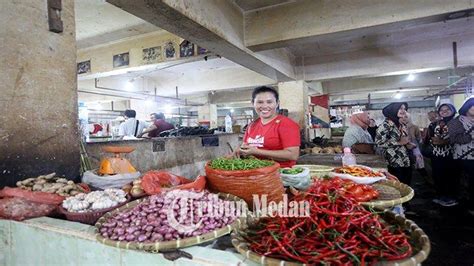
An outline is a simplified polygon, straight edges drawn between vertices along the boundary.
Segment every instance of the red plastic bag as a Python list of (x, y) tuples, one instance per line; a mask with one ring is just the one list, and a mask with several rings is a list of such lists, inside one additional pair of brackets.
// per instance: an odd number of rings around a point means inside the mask
[(19, 188), (14, 188), (6, 187), (0, 191), (0, 198), (9, 197), (22, 198), (32, 202), (43, 204), (60, 205), (63, 201), (66, 198), (57, 194), (50, 193), (37, 191), (32, 191), (26, 190)]
[(157, 194), (164, 190), (175, 189), (193, 189), (196, 191), (201, 191), (204, 189), (206, 182), (205, 177), (199, 176), (195, 181), (164, 171), (157, 171), (153, 170), (146, 173), (142, 178), (141, 185), (143, 189), (148, 195), (152, 195)]
[(5, 198), (0, 200), (0, 218), (7, 219), (11, 219), (15, 220), (20, 221), (27, 219), (50, 215), (56, 208), (56, 205), (37, 203), (21, 198)]

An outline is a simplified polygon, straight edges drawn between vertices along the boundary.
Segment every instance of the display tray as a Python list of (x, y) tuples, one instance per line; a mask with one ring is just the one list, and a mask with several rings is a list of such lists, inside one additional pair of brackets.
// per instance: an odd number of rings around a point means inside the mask
[[(146, 243), (122, 241), (116, 241), (105, 238), (98, 231), (108, 218), (120, 212), (127, 210), (136, 206), (148, 198), (143, 198), (129, 203), (119, 208), (107, 213), (100, 218), (95, 225), (96, 239), (101, 243), (111, 246), (124, 249), (128, 249), (141, 250), (150, 252), (154, 252), (172, 250), (192, 246), (213, 240), (230, 233), (233, 230), (242, 227), (246, 222), (246, 217), (239, 217), (231, 224), (224, 227), (199, 236), (169, 241), (163, 241), (151, 243)], [(233, 195), (227, 194), (219, 194), (219, 197), (225, 200), (234, 201), (243, 201), (243, 200)]]
[(328, 175), (332, 170), (333, 172), (334, 167), (325, 165), (321, 165), (305, 164), (298, 164), (294, 166), (297, 167), (305, 167), (309, 169), (310, 171), (310, 175), (313, 177), (322, 177)]
[(99, 210), (84, 212), (70, 212), (68, 211), (60, 205), (58, 209), (61, 214), (65, 215), (66, 219), (70, 221), (78, 222), (86, 224), (93, 225), (98, 221), (98, 219), (106, 213), (111, 211), (124, 205), (131, 200), (131, 196), (127, 196), (127, 201), (124, 202), (117, 205), (113, 207), (108, 208)]
[[(382, 218), (388, 223), (393, 224), (398, 224), (405, 230), (407, 230), (412, 243), (413, 251), (412, 256), (401, 260), (391, 261), (385, 261), (377, 263), (376, 265), (387, 265), (410, 266), (420, 265), (428, 256), (431, 249), (431, 245), (428, 236), (414, 222), (391, 212), (387, 211), (381, 214)], [(239, 229), (231, 234), (232, 243), (238, 252), (246, 258), (263, 265), (277, 266), (286, 265), (305, 265), (300, 263), (281, 260), (260, 255), (248, 249), (249, 243), (241, 236), (245, 235), (245, 231)]]
[(411, 200), (414, 196), (414, 190), (407, 185), (397, 181), (393, 180), (381, 180), (371, 185), (379, 192), (379, 196), (377, 199), (367, 202), (361, 202), (361, 205), (372, 208), (377, 209), (383, 209), (390, 208), (402, 204)]

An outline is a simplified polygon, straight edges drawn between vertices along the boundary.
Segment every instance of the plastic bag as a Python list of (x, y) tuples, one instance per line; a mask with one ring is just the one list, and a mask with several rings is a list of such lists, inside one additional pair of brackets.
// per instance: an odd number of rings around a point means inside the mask
[(288, 174), (280, 173), (281, 179), (284, 186), (290, 186), (295, 188), (299, 190), (305, 190), (309, 187), (311, 183), (310, 172), (309, 168), (303, 167), (299, 167), (303, 169), (303, 172), (302, 172), (298, 174)]
[(56, 208), (56, 205), (49, 204), (37, 203), (27, 200), (23, 198), (15, 198), (8, 198), (0, 199), (0, 218), (6, 219), (10, 219), (20, 221), (27, 219), (33, 218), (50, 215)]
[(97, 175), (95, 170), (87, 171), (83, 174), (82, 181), (83, 182), (92, 186), (93, 187), (101, 189), (114, 188), (121, 188), (125, 185), (130, 183), (139, 178), (140, 174), (138, 171), (133, 173), (124, 174), (108, 175), (103, 176)]
[(148, 195), (152, 195), (160, 193), (162, 190), (177, 189), (186, 189), (188, 190), (193, 189), (198, 192), (203, 190), (206, 184), (206, 180), (204, 176), (200, 176), (194, 181), (165, 171), (161, 171), (154, 170), (152, 171), (146, 172), (142, 178), (141, 185), (143, 189)]
[(48, 204), (53, 205), (60, 205), (63, 201), (66, 198), (57, 194), (37, 191), (31, 191), (19, 188), (15, 188), (5, 187), (0, 192), (0, 198), (7, 197), (11, 197), (20, 198), (36, 203)]

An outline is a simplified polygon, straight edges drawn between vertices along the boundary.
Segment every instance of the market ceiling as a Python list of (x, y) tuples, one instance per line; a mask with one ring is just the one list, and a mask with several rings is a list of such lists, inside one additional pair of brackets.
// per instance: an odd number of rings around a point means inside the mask
[[(246, 69), (244, 80), (259, 80), (260, 85), (290, 80), (322, 81), (373, 77), (445, 70), (453, 67), (452, 42), (458, 42), (458, 66), (474, 66), (474, 22), (472, 18), (473, 1), (433, 2), (429, 7), (418, 1), (406, 2), (402, 5), (396, 2), (373, 3), (369, 1), (315, 1), (307, 0), (293, 1), (275, 0), (255, 1), (247, 0), (205, 1), (163, 0), (150, 2), (143, 0), (132, 1), (120, 0), (76, 0), (77, 47), (82, 48), (116, 41), (153, 32), (166, 30), (180, 37), (191, 41), (227, 59), (225, 65), (217, 66), (209, 61), (193, 74), (176, 80), (181, 80), (180, 87), (183, 92), (187, 90), (184, 79), (205, 89), (210, 86), (202, 79), (209, 79), (202, 70), (215, 71), (219, 77), (235, 74)], [(170, 76), (185, 69), (194, 69), (194, 63), (168, 69), (166, 73), (153, 72), (151, 78), (166, 83), (166, 75)], [(233, 88), (224, 83), (219, 83), (222, 88)], [(329, 82), (322, 85), (329, 88)], [(253, 85), (246, 83), (240, 87)], [(206, 78), (197, 79), (198, 75)], [(427, 83), (420, 86), (433, 85)]]

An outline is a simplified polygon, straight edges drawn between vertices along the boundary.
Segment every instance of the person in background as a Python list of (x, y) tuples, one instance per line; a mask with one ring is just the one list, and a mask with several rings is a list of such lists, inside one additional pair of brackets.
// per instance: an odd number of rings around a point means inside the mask
[(373, 140), (375, 140), (376, 132), (378, 127), (375, 120), (373, 119), (369, 119), (370, 123), (369, 124), (369, 128), (368, 126), (367, 130), (371, 136)]
[[(427, 129), (424, 130), (423, 135), (424, 135), (423, 140), (424, 138), (423, 143), (428, 143), (429, 145), (430, 139), (428, 132), (435, 130), (432, 128), (439, 119), (438, 113), (435, 111), (429, 111), (427, 114), (428, 118), (430, 122)], [(431, 154), (428, 154), (430, 155), (426, 157), (431, 157)]]
[(152, 138), (159, 137), (160, 133), (167, 130), (174, 129), (173, 125), (165, 121), (165, 117), (163, 113), (153, 113), (149, 115), (152, 123), (149, 127), (139, 134), (139, 137), (141, 137), (147, 133), (147, 137)]
[(437, 112), (435, 111), (430, 111), (426, 114), (428, 115), (428, 120), (429, 118), (430, 123), (433, 123), (439, 120), (439, 117)]
[(407, 111), (405, 115), (401, 120), (401, 124), (407, 127), (406, 128), (410, 144), (411, 142), (415, 147), (408, 150), (411, 164), (422, 176), (426, 176), (426, 172), (424, 169), (424, 159), (420, 149), (420, 144), (422, 140), (420, 131), (418, 127), (412, 123), (411, 116)]
[(301, 143), (299, 125), (289, 118), (282, 115), (277, 115), (277, 110), (279, 103), (279, 96), (277, 91), (273, 88), (265, 86), (254, 88), (252, 95), (252, 103), (257, 114), (258, 118), (248, 126), (243, 139), (243, 143), (240, 148), (236, 152), (237, 155), (250, 156), (252, 155), (258, 158), (264, 158), (274, 160), (280, 163), (281, 168), (290, 167), (296, 164), (298, 158)]
[(450, 141), (453, 145), (453, 158), (461, 164), (464, 174), (468, 177), (469, 185), (469, 197), (468, 210), (471, 215), (474, 215), (474, 97), (472, 96), (465, 101), (465, 102), (459, 110), (459, 116), (452, 120), (448, 123), (449, 137)]
[(410, 161), (408, 153), (408, 148), (414, 148), (414, 145), (410, 143), (406, 128), (400, 123), (400, 119), (404, 117), (408, 107), (407, 103), (397, 102), (399, 103), (392, 103), (383, 108), (383, 114), (386, 118), (377, 130), (375, 142), (381, 150), (388, 164), (388, 171), (399, 179), (403, 183), (410, 185), (412, 177), (412, 170), (410, 165)]
[(457, 168), (453, 159), (452, 146), (449, 142), (449, 130), (447, 125), (454, 117), (456, 113), (455, 107), (451, 104), (443, 104), (438, 107), (438, 112), (440, 119), (430, 124), (427, 134), (432, 148), (432, 152), (431, 156), (433, 179), (438, 197), (432, 201), (444, 207), (454, 206), (458, 204), (456, 198), (456, 189), (459, 181), (459, 177), (457, 173)]
[(358, 113), (353, 113), (350, 118), (351, 125), (349, 127), (345, 132), (342, 143), (342, 147), (350, 147), (353, 153), (367, 153), (372, 154), (374, 153), (373, 146), (368, 144), (373, 144), (373, 140), (371, 136), (367, 130), (370, 124), (368, 112), (360, 112)]
[(140, 121), (135, 118), (136, 116), (136, 112), (135, 110), (127, 109), (124, 113), (125, 121), (120, 125), (119, 130), (119, 136), (126, 137), (138, 137), (138, 136), (144, 129), (147, 125), (144, 121)]

